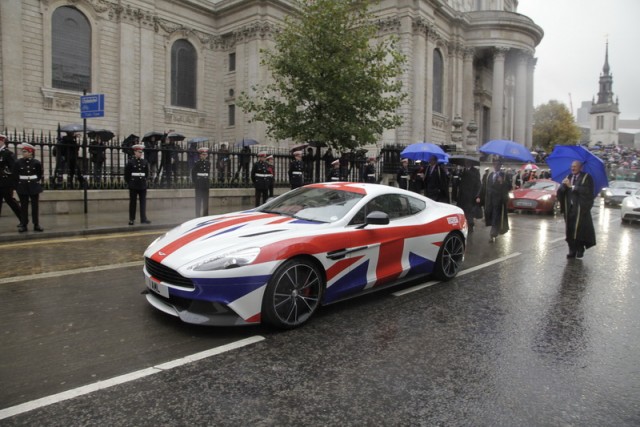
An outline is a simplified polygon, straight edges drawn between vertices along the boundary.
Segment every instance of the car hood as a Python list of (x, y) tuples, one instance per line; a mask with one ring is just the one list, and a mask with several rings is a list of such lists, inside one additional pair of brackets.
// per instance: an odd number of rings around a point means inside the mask
[(552, 195), (555, 193), (552, 191), (543, 190), (535, 189), (520, 189), (513, 191), (513, 193), (515, 198), (534, 199), (534, 200), (547, 195)]
[(640, 207), (640, 195), (630, 195), (625, 198), (623, 202), (626, 204), (632, 204), (630, 205), (634, 208)]
[(218, 253), (224, 253), (248, 247), (263, 247), (272, 242), (319, 232), (319, 230), (329, 228), (332, 224), (295, 219), (289, 216), (250, 211), (199, 218), (189, 221), (175, 228), (151, 244), (145, 252), (145, 256), (175, 269), (206, 256)]

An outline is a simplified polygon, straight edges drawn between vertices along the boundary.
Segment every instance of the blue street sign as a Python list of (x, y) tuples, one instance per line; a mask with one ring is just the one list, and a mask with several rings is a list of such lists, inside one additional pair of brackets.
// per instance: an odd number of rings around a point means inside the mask
[(81, 118), (104, 117), (104, 94), (96, 94), (90, 95), (80, 96)]

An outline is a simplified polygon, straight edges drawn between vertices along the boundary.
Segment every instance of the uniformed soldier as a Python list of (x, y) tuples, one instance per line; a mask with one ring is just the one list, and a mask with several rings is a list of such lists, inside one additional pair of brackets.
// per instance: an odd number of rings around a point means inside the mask
[(253, 166), (251, 172), (251, 179), (254, 185), (255, 191), (255, 207), (259, 206), (263, 203), (265, 203), (268, 197), (269, 179), (273, 179), (273, 174), (269, 173), (269, 169), (266, 160), (267, 152), (260, 152), (258, 155), (258, 161)]
[(208, 158), (209, 149), (207, 147), (197, 148), (199, 158), (193, 166), (191, 173), (195, 189), (195, 203), (196, 217), (209, 215), (209, 192), (211, 177), (210, 178), (211, 168), (211, 164)]
[(375, 164), (376, 158), (372, 156), (370, 156), (367, 163), (364, 168), (363, 174), (363, 178), (364, 182), (369, 183), (376, 183), (376, 173)]
[(335, 159), (332, 163), (331, 162), (332, 168), (329, 175), (329, 180), (333, 182), (341, 181), (342, 180), (341, 173), (341, 164), (339, 159)]
[(146, 195), (150, 170), (148, 162), (142, 158), (143, 151), (145, 147), (143, 144), (136, 144), (131, 147), (135, 156), (127, 162), (125, 169), (125, 181), (127, 182), (129, 190), (129, 225), (133, 225), (135, 220), (137, 197), (140, 201), (140, 218), (142, 224), (151, 224), (146, 215)]
[(16, 190), (20, 199), (21, 213), (20, 224), (18, 228), (19, 233), (27, 231), (29, 202), (31, 202), (32, 216), (32, 221), (34, 225), (34, 231), (43, 232), (43, 228), (39, 224), (39, 194), (43, 191), (41, 183), (43, 178), (43, 169), (40, 161), (34, 158), (35, 148), (33, 145), (24, 142), (20, 147), (22, 151), (22, 158), (16, 161), (14, 165), (13, 172), (15, 179), (17, 179), (17, 185)]
[(14, 154), (7, 145), (7, 137), (0, 133), (0, 211), (2, 206), (3, 200), (9, 206), (21, 223), (21, 212), (19, 204), (13, 195), (15, 188), (15, 182), (13, 174), (13, 168), (16, 161)]
[(410, 178), (408, 166), (408, 159), (404, 157), (401, 161), (401, 165), (397, 172), (396, 177), (396, 181), (398, 184), (399, 188), (406, 189), (404, 190), (409, 190), (409, 178)]
[(288, 173), (291, 189), (295, 189), (304, 185), (304, 171), (305, 167), (302, 158), (302, 151), (296, 151), (293, 153), (294, 159), (290, 163)]
[(269, 180), (268, 197), (270, 198), (274, 196), (275, 171), (274, 160), (274, 156), (272, 155), (268, 155), (266, 159), (268, 166), (268, 170), (271, 175), (271, 177), (267, 179)]

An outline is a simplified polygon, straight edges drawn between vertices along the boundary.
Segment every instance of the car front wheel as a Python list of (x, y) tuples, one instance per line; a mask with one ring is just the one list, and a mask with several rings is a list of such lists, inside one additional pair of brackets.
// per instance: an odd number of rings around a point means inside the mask
[(311, 261), (299, 259), (293, 259), (287, 261), (280, 267), (276, 271), (268, 283), (263, 300), (262, 313), (264, 322), (281, 329), (291, 329), (306, 323), (319, 307), (324, 287), (323, 277), (318, 268)]
[(465, 247), (462, 236), (456, 233), (448, 235), (444, 241), (439, 251), (434, 272), (435, 277), (441, 280), (446, 281), (455, 277), (461, 268), (464, 259)]

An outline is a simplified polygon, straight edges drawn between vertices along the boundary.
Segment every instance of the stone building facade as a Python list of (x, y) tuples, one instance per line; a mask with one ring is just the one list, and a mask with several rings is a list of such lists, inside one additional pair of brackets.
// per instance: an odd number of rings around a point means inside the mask
[[(79, 122), (81, 89), (77, 84), (84, 76), (87, 93), (105, 95), (105, 117), (89, 119), (89, 126), (109, 129), (122, 136), (174, 129), (190, 137), (206, 136), (214, 143), (250, 137), (272, 146), (287, 147), (295, 141), (269, 141), (262, 123), (251, 123), (234, 104), (239, 94), (268, 79), (268, 73), (260, 64), (260, 50), (274, 47), (274, 33), (287, 15), (294, 13), (295, 3), (285, 0), (0, 0), (0, 128), (14, 130), (54, 131), (59, 123)], [(378, 144), (407, 144), (423, 140), (441, 144), (455, 144), (463, 151), (474, 151), (480, 143), (493, 139), (511, 139), (530, 146), (532, 133), (534, 52), (544, 33), (531, 19), (517, 13), (518, 0), (382, 0), (376, 7), (380, 37), (396, 35), (409, 62), (401, 78), (410, 98), (400, 110), (405, 124), (382, 135)]]

